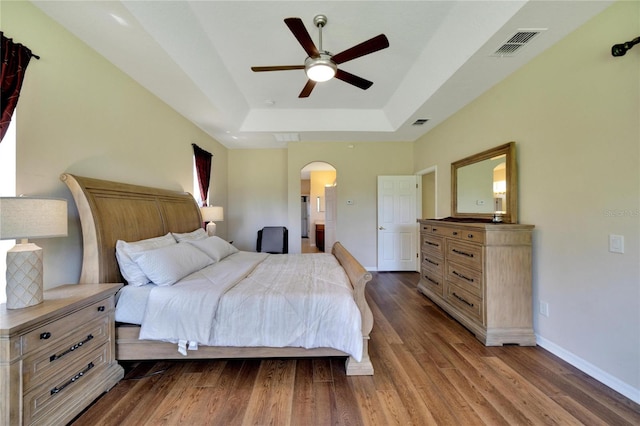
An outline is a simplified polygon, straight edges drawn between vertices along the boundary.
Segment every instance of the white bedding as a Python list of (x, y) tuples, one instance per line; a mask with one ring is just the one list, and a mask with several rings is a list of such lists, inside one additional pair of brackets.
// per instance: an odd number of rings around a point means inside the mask
[(353, 293), (346, 274), (333, 255), (325, 254), (291, 254), (283, 255), (247, 252), (239, 252), (184, 278), (171, 286), (155, 286), (150, 290), (141, 326), (140, 338), (172, 342), (187, 341), (210, 346), (323, 347), (335, 348), (351, 355), (360, 362), (362, 355), (361, 315), (353, 299)]

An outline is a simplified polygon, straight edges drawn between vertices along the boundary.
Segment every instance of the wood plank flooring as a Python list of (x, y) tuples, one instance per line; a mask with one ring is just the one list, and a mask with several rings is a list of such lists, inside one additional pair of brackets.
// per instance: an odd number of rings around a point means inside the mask
[(416, 290), (418, 273), (374, 273), (374, 279), (368, 284), (367, 294), (375, 319), (369, 350), (375, 370), (375, 376), (345, 377), (344, 358), (303, 359), (229, 360), (124, 363), (126, 378), (98, 400), (74, 421), (73, 425), (442, 425), (640, 425), (640, 406), (627, 399), (539, 347), (484, 347), (464, 328)]

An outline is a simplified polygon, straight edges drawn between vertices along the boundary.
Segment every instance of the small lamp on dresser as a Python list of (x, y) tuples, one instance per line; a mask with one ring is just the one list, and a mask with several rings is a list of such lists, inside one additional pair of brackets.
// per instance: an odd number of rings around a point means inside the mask
[(6, 277), (6, 309), (17, 309), (40, 304), (43, 300), (43, 250), (35, 244), (27, 242), (29, 238), (45, 238), (67, 236), (67, 201), (63, 199), (24, 197), (0, 197), (0, 240), (14, 239), (22, 240), (7, 252), (6, 262), (7, 266)]
[(216, 232), (216, 226), (215, 222), (223, 221), (224, 219), (223, 207), (219, 206), (212, 206), (208, 207), (200, 207), (202, 216), (204, 222), (208, 222), (206, 226), (206, 229), (208, 236), (214, 236)]

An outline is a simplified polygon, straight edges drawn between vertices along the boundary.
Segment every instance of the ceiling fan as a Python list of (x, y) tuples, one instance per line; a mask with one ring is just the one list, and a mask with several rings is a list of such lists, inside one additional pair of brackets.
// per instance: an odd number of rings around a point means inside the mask
[(334, 77), (364, 90), (368, 89), (374, 83), (338, 68), (338, 65), (346, 62), (389, 47), (388, 38), (383, 33), (377, 36), (334, 55), (322, 48), (322, 29), (327, 23), (327, 16), (318, 14), (314, 19), (314, 24), (319, 30), (319, 44), (317, 48), (312, 40), (301, 19), (295, 17), (283, 19), (286, 24), (308, 55), (303, 65), (263, 66), (255, 66), (250, 68), (255, 72), (293, 70), (304, 69), (308, 80), (298, 97), (305, 98), (310, 95), (317, 82), (327, 81)]

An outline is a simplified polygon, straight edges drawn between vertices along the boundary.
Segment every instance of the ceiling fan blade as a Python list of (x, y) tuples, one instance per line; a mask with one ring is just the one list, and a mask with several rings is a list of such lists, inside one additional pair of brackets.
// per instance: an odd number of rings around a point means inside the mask
[(383, 49), (389, 47), (389, 42), (387, 38), (383, 33), (379, 35), (359, 44), (339, 53), (332, 56), (332, 59), (335, 63), (340, 64), (357, 58)]
[(300, 18), (286, 18), (284, 21), (303, 48), (309, 57), (313, 57), (318, 56), (319, 52), (317, 48), (311, 38), (304, 24)]
[(316, 82), (312, 80), (309, 79), (303, 89), (299, 95), (299, 98), (308, 98), (316, 84)]
[(306, 67), (303, 65), (284, 65), (282, 66), (257, 66), (251, 67), (251, 70), (255, 72), (277, 71), (290, 70), (296, 70), (303, 69)]
[(347, 72), (342, 70), (338, 69), (336, 73), (335, 78), (339, 79), (347, 83), (351, 84), (364, 90), (367, 90), (374, 83), (370, 81)]

